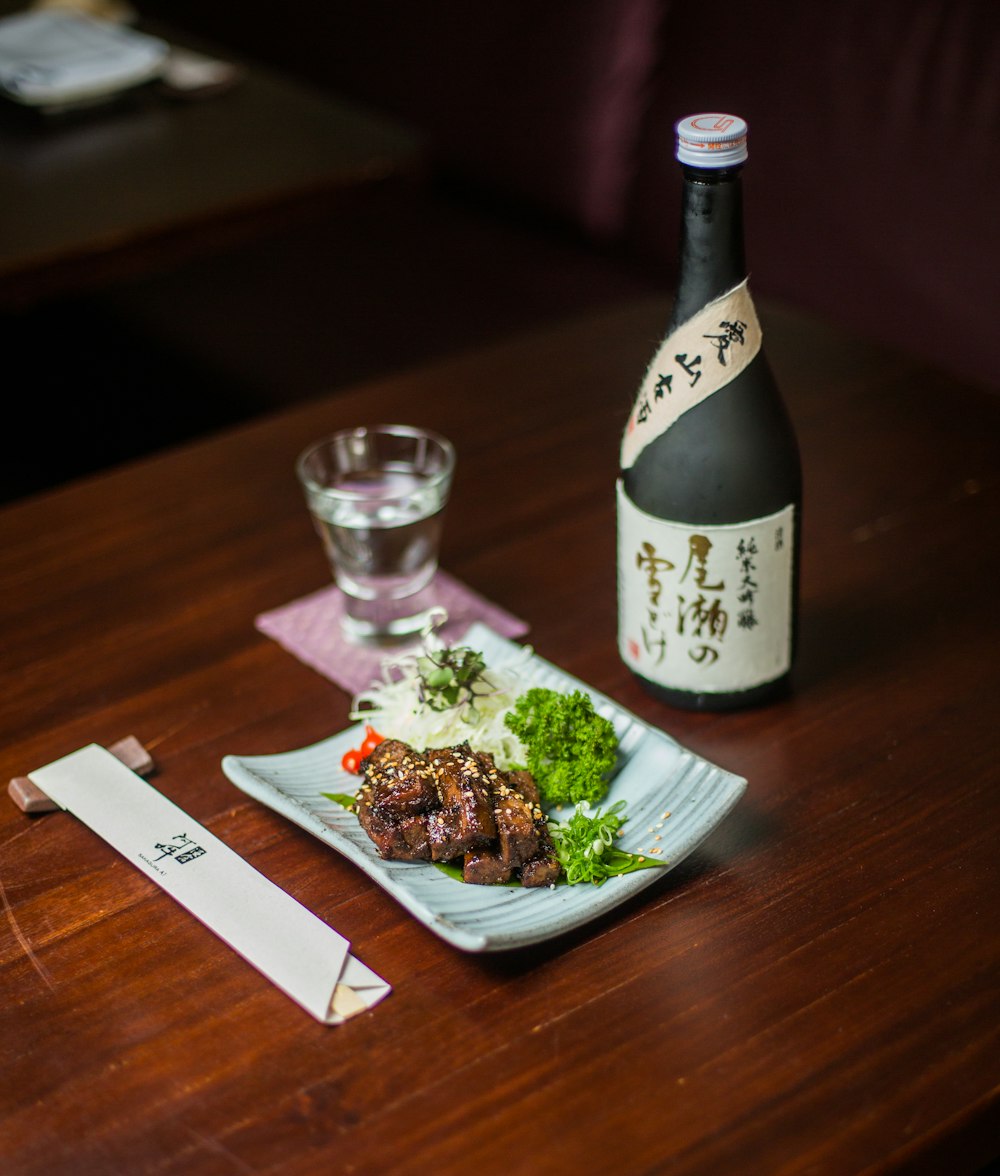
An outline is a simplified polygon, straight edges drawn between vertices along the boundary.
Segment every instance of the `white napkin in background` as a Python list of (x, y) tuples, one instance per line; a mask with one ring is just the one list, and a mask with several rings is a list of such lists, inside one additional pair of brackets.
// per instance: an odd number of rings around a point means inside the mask
[(389, 985), (349, 953), (349, 942), (259, 872), (225, 844), (103, 748), (90, 745), (29, 774), (31, 780), (54, 801), (84, 822), (314, 1017), (325, 1024), (337, 1024), (377, 1003), (392, 991)]
[(98, 99), (156, 78), (164, 71), (170, 47), (162, 40), (109, 21), (93, 19), (67, 11), (51, 9), (23, 13), (0, 19), (0, 87), (11, 99), (26, 105), (46, 107)]

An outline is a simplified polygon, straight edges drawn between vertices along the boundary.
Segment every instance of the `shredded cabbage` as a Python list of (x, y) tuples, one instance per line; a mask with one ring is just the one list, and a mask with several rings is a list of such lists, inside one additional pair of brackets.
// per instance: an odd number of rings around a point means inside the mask
[[(488, 667), (477, 683), (473, 708), (467, 705), (435, 710), (422, 701), (420, 676), (417, 664), (420, 652), (386, 659), (382, 663), (382, 679), (354, 696), (350, 718), (372, 724), (383, 737), (399, 739), (418, 749), (445, 747), (467, 742), (477, 751), (491, 753), (499, 769), (506, 770), (527, 763), (526, 751), (520, 740), (504, 725), (504, 716), (530, 684), (525, 668), (533, 653), (530, 647), (524, 646), (515, 651), (503, 664)], [(431, 654), (444, 646), (431, 630), (424, 637), (425, 652)]]

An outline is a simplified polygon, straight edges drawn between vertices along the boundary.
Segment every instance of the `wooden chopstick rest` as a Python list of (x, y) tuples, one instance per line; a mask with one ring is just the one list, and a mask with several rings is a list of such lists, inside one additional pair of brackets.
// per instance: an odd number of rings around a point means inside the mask
[[(34, 814), (59, 810), (60, 806), (53, 801), (27, 777), (15, 777), (9, 781), (8, 792), (17, 807), (27, 814)], [(126, 766), (142, 777), (147, 777), (155, 771), (155, 765), (153, 759), (141, 742), (133, 736), (127, 736), (106, 749)]]

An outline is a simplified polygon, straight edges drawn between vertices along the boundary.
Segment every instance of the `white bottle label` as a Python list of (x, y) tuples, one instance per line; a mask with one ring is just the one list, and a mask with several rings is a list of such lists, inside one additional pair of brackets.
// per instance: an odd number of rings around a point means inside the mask
[(792, 504), (770, 516), (727, 526), (693, 526), (665, 521), (641, 510), (628, 498), (620, 479), (618, 483), (618, 558), (619, 648), (623, 662), (643, 678), (668, 688), (699, 693), (724, 693), (745, 691), (778, 678), (790, 669), (792, 649), (792, 584), (795, 517)]
[(682, 415), (733, 380), (760, 351), (762, 333), (754, 305), (745, 282), (710, 303), (666, 337), (649, 365), (623, 436), (620, 461), (622, 469), (630, 469), (645, 447), (663, 433)]

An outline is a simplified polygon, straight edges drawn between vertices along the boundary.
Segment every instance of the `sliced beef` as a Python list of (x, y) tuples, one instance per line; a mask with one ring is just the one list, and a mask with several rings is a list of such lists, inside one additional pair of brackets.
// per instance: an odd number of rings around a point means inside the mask
[(357, 814), (360, 824), (375, 845), (380, 857), (386, 860), (421, 861), (430, 860), (431, 856), (427, 835), (427, 817), (419, 815), (406, 816), (400, 821), (393, 821), (382, 816), (372, 802), (372, 789), (366, 785), (359, 790), (357, 797)]
[(535, 855), (539, 846), (538, 836), (530, 807), (518, 793), (505, 785), (497, 794), (496, 813), (500, 853), (505, 862), (513, 868), (518, 867)]
[(555, 884), (560, 874), (561, 866), (554, 852), (540, 854), (523, 865), (520, 874), (522, 885), (530, 888), (547, 887)]
[(383, 740), (360, 765), (372, 792), (371, 805), (380, 816), (388, 820), (398, 820), (410, 815), (426, 813), (438, 807), (439, 801), (434, 772), (427, 759), (404, 742), (397, 740)]
[(536, 783), (532, 774), (527, 769), (518, 769), (507, 773), (507, 779), (510, 786), (522, 795), (527, 802), (534, 807), (541, 807), (541, 798)]
[(510, 788), (520, 794), (530, 808), (537, 839), (536, 852), (521, 864), (520, 875), (522, 884), (527, 887), (539, 887), (553, 885), (558, 878), (561, 868), (548, 828), (547, 820), (541, 806), (540, 795), (533, 776), (526, 769), (509, 772), (507, 777)]
[[(533, 808), (511, 783), (513, 774), (505, 773), (496, 768), (493, 758), (487, 753), (479, 753), (477, 757), (491, 794), (500, 855), (505, 865), (514, 870), (538, 851), (538, 841)], [(535, 783), (528, 773), (523, 773), (531, 782), (532, 789)]]
[(498, 850), (491, 848), (486, 848), (469, 852), (465, 856), (463, 868), (463, 880), (467, 883), (482, 885), (493, 885), (507, 883), (513, 874), (512, 868), (504, 862)]
[(398, 740), (385, 740), (362, 763), (366, 781), (358, 793), (357, 817), (383, 858), (389, 860), (450, 862), (462, 857), (464, 881), (485, 886), (507, 882), (518, 873), (524, 886), (538, 887), (553, 884), (560, 871), (535, 782), (529, 772), (501, 772), (489, 754), (473, 752), (467, 744), (420, 753)]
[(406, 845), (411, 852), (414, 860), (431, 861), (432, 855), (429, 834), (429, 823), (431, 818), (429, 814), (421, 814), (404, 818), (399, 822), (398, 827)]
[(521, 866), (520, 875), (522, 883), (525, 887), (541, 887), (554, 885), (562, 869), (546, 824), (536, 823), (539, 835), (539, 851)]
[(491, 795), (481, 764), (466, 744), (457, 747), (432, 750), (427, 753), (427, 759), (433, 771), (442, 808), (429, 823), (429, 835), (433, 860), (448, 861), (471, 850), (489, 845), (497, 835)]
[(447, 862), (464, 855), (471, 848), (463, 838), (457, 810), (452, 808), (442, 808), (428, 815), (427, 821), (428, 843), (432, 861)]

